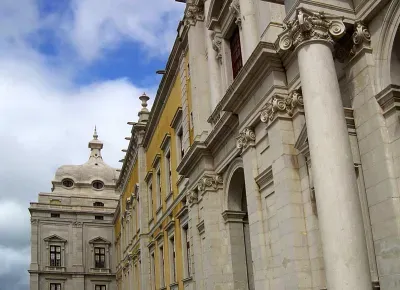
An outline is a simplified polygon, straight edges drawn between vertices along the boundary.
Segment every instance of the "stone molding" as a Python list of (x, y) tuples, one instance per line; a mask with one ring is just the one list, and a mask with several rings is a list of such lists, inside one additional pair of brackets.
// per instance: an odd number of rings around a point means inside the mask
[(284, 24), (284, 31), (278, 36), (279, 40), (279, 48), (283, 51), (297, 48), (306, 41), (313, 40), (319, 40), (326, 41), (332, 45), (345, 34), (346, 30), (345, 26), (343, 22), (343, 17), (328, 15), (321, 11), (320, 12), (316, 12), (303, 8), (298, 8), (297, 10), (295, 19), (289, 21)]
[(216, 32), (212, 32), (211, 38), (212, 44), (213, 49), (215, 50), (217, 54), (216, 55), (216, 59), (218, 60), (219, 64), (222, 64), (222, 40), (221, 36), (219, 36)]
[(202, 193), (207, 191), (210, 190), (214, 190), (218, 189), (219, 186), (223, 184), (223, 179), (221, 175), (204, 175), (204, 176), (200, 178), (200, 180), (197, 185), (198, 192)]
[(235, 22), (241, 30), (241, 18), (240, 5), (239, 0), (232, 0), (232, 1), (229, 7), (229, 11), (235, 18)]
[(371, 43), (371, 35), (368, 29), (368, 27), (362, 22), (360, 21), (355, 23), (355, 30), (352, 36), (353, 46), (353, 47), (350, 52), (350, 55), (353, 56), (357, 53), (364, 48), (369, 48)]
[(392, 112), (396, 112), (400, 111), (400, 87), (399, 85), (391, 84), (379, 93), (376, 96), (377, 101), (380, 106), (381, 107), (383, 112), (382, 113), (385, 118), (392, 114)]
[(243, 220), (246, 215), (246, 213), (242, 211), (239, 211), (227, 210), (222, 213), (222, 217), (223, 217), (225, 223), (244, 223), (244, 220)]
[(255, 133), (253, 129), (249, 127), (246, 127), (239, 135), (236, 139), (237, 140), (236, 145), (237, 148), (242, 150), (242, 151), (246, 149), (255, 145), (256, 136)]
[(189, 4), (188, 3), (185, 11), (184, 14), (184, 24), (188, 26), (192, 26), (196, 25), (197, 21), (204, 21), (205, 17), (204, 16), (204, 9), (202, 5)]
[(272, 166), (270, 166), (262, 172), (256, 177), (255, 176), (255, 180), (260, 190), (262, 190), (274, 184)]
[(186, 203), (189, 207), (190, 206), (197, 203), (198, 201), (198, 193), (194, 190), (190, 190), (192, 191), (188, 191), (188, 193), (186, 195)]
[(300, 88), (299, 90), (295, 90), (290, 93), (288, 97), (277, 94), (275, 94), (267, 104), (263, 108), (260, 114), (261, 121), (264, 123), (272, 122), (278, 114), (285, 114), (289, 117), (293, 116), (295, 109), (303, 109), (304, 105), (303, 101), (303, 97)]
[(35, 218), (31, 218), (30, 222), (31, 220), (31, 224), (38, 224), (39, 223), (39, 219)]
[(73, 227), (75, 228), (79, 228), (83, 226), (83, 222), (74, 221), (72, 224)]

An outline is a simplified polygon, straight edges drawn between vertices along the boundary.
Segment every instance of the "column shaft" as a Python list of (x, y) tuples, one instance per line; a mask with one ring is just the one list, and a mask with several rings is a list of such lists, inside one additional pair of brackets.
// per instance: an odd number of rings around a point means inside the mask
[(241, 20), (242, 34), (244, 39), (243, 44), (244, 50), (243, 59), (243, 63), (245, 63), (254, 50), (257, 45), (259, 41), (259, 35), (257, 26), (256, 13), (253, 0), (239, 0), (240, 6)]
[(305, 43), (299, 48), (298, 55), (299, 68), (303, 94), (309, 144), (315, 186), (321, 237), (323, 248), (327, 282), (327, 289), (332, 290), (363, 290), (372, 289), (371, 281), (363, 223), (354, 167), (348, 134), (340, 92), (330, 45), (322, 41)]

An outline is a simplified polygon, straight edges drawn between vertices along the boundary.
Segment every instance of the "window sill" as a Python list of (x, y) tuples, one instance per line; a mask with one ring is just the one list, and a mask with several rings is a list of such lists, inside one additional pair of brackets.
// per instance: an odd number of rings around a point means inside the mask
[(62, 267), (50, 266), (46, 266), (46, 271), (50, 271), (61, 272), (65, 272), (66, 268), (67, 267)]
[(161, 287), (160, 286), (159, 290), (166, 290), (168, 288), (165, 286)]
[(161, 205), (157, 208), (156, 213), (157, 216), (160, 212), (161, 210), (162, 212), (162, 205)]
[(175, 282), (169, 285), (169, 286), (171, 290), (177, 290), (178, 288), (178, 284), (179, 286), (178, 282)]
[(154, 221), (154, 217), (151, 217), (148, 223), (149, 224), (150, 224)]
[(90, 272), (95, 273), (109, 273), (111, 272), (109, 268), (90, 268)]
[(172, 191), (166, 196), (165, 201), (165, 202), (169, 202), (168, 201), (173, 195), (173, 191)]

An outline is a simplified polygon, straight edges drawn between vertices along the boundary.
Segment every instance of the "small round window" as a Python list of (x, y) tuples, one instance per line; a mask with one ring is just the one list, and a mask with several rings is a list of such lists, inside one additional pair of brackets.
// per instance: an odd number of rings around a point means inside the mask
[(62, 181), (62, 185), (67, 188), (69, 188), (73, 187), (74, 183), (72, 179), (63, 179)]
[(104, 185), (105, 184), (101, 181), (97, 180), (92, 183), (93, 188), (98, 190), (103, 189)]

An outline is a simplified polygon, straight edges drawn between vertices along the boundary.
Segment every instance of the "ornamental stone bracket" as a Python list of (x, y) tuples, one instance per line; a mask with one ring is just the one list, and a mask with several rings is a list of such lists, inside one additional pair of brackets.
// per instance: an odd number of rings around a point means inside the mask
[(355, 55), (364, 48), (370, 48), (371, 40), (371, 36), (367, 26), (362, 22), (356, 22), (355, 26), (355, 30), (352, 36), (353, 46), (350, 52), (350, 56), (354, 56)]
[(327, 15), (323, 12), (314, 12), (304, 8), (298, 8), (295, 19), (284, 24), (284, 31), (279, 36), (279, 48), (284, 51), (297, 48), (306, 41), (313, 40), (323, 40), (333, 45), (338, 40), (345, 34), (346, 30), (342, 17)]
[(221, 175), (205, 175), (201, 178), (200, 179), (199, 183), (198, 181), (197, 189), (199, 193), (203, 193), (206, 191), (212, 190), (214, 191), (218, 189), (223, 183), (223, 180)]
[(231, 5), (230, 3), (229, 9), (230, 13), (235, 17), (235, 22), (241, 30), (241, 18), (240, 5), (239, 0), (232, 0)]
[(198, 201), (198, 193), (194, 190), (189, 191), (186, 195), (186, 205), (189, 206), (190, 206), (197, 203)]
[(271, 99), (263, 108), (260, 114), (261, 121), (264, 123), (272, 122), (278, 114), (283, 114), (288, 117), (292, 117), (296, 109), (303, 109), (304, 105), (303, 101), (303, 97), (300, 89), (291, 92), (288, 96), (284, 96), (276, 94)]
[(237, 142), (236, 145), (237, 148), (242, 150), (243, 151), (249, 147), (251, 147), (255, 145), (256, 136), (254, 130), (248, 127), (247, 127), (240, 133), (238, 137), (236, 137)]
[(197, 21), (204, 21), (205, 18), (204, 14), (204, 10), (203, 5), (187, 4), (186, 9), (184, 13), (184, 24), (189, 26), (193, 26), (196, 25)]
[(212, 46), (213, 48), (216, 52), (216, 58), (221, 65), (222, 63), (222, 38), (214, 32), (213, 32), (211, 36), (212, 40)]

